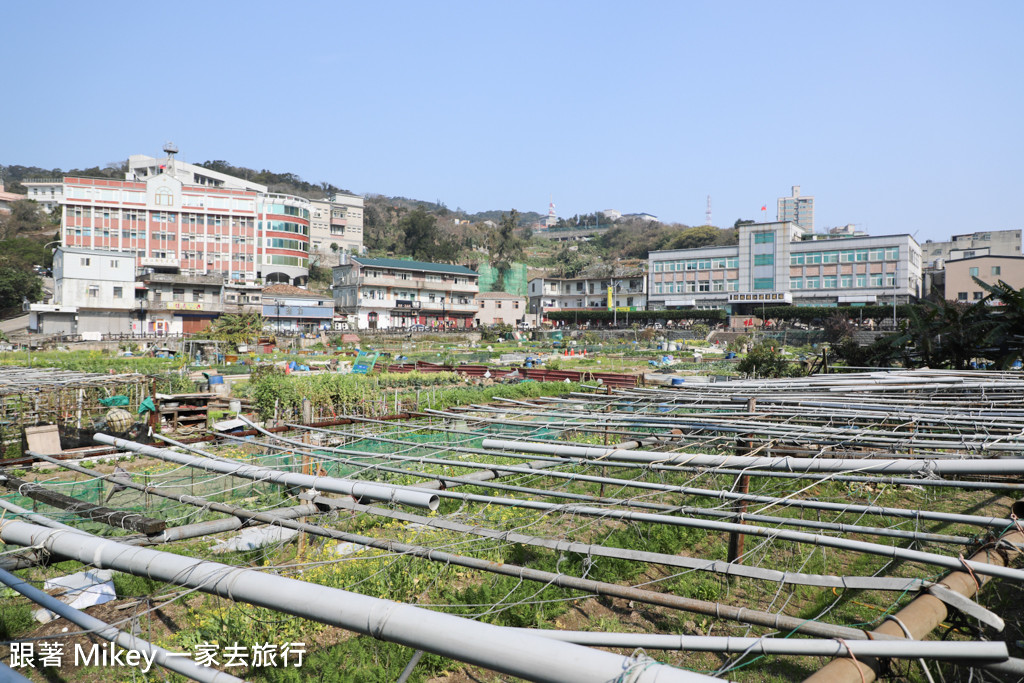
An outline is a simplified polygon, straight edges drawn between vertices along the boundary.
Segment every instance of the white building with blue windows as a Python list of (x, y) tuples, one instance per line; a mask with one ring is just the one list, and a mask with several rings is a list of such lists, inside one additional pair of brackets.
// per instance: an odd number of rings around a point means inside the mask
[(740, 225), (738, 245), (649, 252), (648, 309), (721, 308), (731, 312), (751, 312), (752, 306), (788, 304), (808, 306), (839, 306), (876, 304), (905, 303), (921, 296), (922, 276), (921, 248), (911, 235), (833, 237), (808, 233), (794, 223), (786, 221)]

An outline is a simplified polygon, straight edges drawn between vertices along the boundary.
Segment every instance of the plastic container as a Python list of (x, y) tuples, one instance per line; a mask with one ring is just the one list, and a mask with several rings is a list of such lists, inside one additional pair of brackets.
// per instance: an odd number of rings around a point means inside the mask
[(224, 380), (223, 376), (219, 375), (209, 375), (209, 385), (224, 385)]
[(671, 383), (672, 386), (678, 386), (683, 385), (685, 381), (684, 378), (672, 378)]

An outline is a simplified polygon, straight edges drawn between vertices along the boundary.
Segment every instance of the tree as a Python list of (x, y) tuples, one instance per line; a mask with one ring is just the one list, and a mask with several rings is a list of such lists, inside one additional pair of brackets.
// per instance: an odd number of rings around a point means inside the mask
[(31, 270), (33, 266), (41, 266), (47, 268), (52, 266), (53, 253), (41, 241), (24, 237), (17, 237), (0, 241), (0, 263), (27, 270)]
[(518, 222), (518, 212), (513, 208), (508, 215), (503, 213), (498, 226), (492, 230), (488, 237), (489, 263), (497, 273), (495, 287), (497, 291), (504, 291), (504, 275), (511, 267), (514, 260), (522, 257), (526, 242), (516, 234)]
[(0, 239), (5, 239), (16, 236), (20, 233), (37, 231), (49, 222), (37, 201), (26, 199), (12, 202), (10, 206), (11, 210), (9, 214), (0, 213)]
[(406, 252), (411, 254), (415, 259), (423, 261), (431, 261), (443, 258), (448, 252), (446, 241), (438, 229), (436, 217), (428, 213), (424, 209), (418, 208), (405, 215), (398, 223), (398, 227), (404, 234), (404, 241)]
[(42, 298), (42, 283), (39, 277), (24, 269), (4, 264), (0, 269), (0, 310), (9, 313), (20, 308), (25, 300), (36, 302)]

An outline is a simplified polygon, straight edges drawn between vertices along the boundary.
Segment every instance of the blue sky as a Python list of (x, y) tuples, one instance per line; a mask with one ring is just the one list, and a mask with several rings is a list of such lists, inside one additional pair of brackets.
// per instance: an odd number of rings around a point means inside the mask
[(134, 153), (158, 154), (164, 140), (175, 141), (185, 161), (222, 160), (328, 182), (354, 191), (436, 200), (470, 211), (513, 208), (545, 212), (550, 196), (563, 216), (603, 209), (653, 213), (666, 222), (702, 224), (710, 194), (714, 225), (775, 216), (775, 200), (796, 185), (816, 200), (817, 228), (854, 223), (871, 234), (912, 233), (922, 242), (964, 231), (1021, 228), (1017, 203), (1021, 188), (1024, 2), (600, 2), (258, 2), (41, 2), (6, 3), (3, 42), (5, 106), (0, 107), (0, 163), (68, 168), (116, 162)]

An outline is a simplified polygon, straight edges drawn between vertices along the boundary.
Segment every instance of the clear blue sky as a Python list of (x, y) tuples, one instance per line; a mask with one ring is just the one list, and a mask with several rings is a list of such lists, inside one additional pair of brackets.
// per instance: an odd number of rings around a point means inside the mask
[(350, 190), (436, 200), (470, 211), (513, 208), (546, 212), (549, 195), (563, 216), (603, 209), (653, 213), (666, 222), (704, 223), (707, 195), (712, 197), (713, 223), (726, 227), (739, 218), (775, 218), (775, 200), (796, 185), (816, 199), (816, 227), (855, 223), (872, 234), (916, 233), (919, 242), (977, 230), (1020, 228), (1024, 112), (1024, 2), (1000, 2), (683, 2), (335, 2), (5, 2), (3, 6), (4, 107), (0, 107), (0, 163), (69, 168), (117, 162), (134, 153), (158, 154), (164, 140), (175, 141), (185, 161), (226, 160), (234, 164), (296, 174), (311, 182), (327, 181)]

